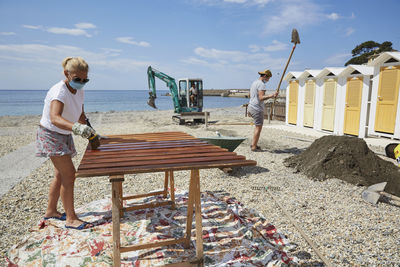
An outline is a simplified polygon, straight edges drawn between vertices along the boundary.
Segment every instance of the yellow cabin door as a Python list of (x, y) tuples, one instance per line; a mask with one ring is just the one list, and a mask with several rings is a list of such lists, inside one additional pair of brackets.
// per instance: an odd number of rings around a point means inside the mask
[(393, 66), (389, 67), (382, 67), (380, 71), (380, 76), (378, 92), (377, 104), (375, 122), (375, 131), (389, 133), (393, 134), (394, 133), (398, 99), (400, 79), (400, 66)]
[(296, 124), (297, 122), (297, 111), (298, 93), (298, 89), (299, 85), (298, 81), (291, 81), (289, 87), (289, 102), (288, 119), (288, 123), (292, 124)]
[(363, 78), (361, 77), (356, 77), (352, 78), (348, 78), (347, 82), (347, 86), (345, 106), (344, 127), (344, 133), (347, 134), (358, 136), (359, 132), (361, 101), (362, 96)]
[(322, 129), (332, 131), (334, 130), (335, 108), (336, 96), (336, 81), (333, 79), (328, 79), (325, 81), (324, 88), (324, 97), (323, 101), (322, 120)]
[(311, 80), (306, 81), (305, 89), (305, 93), (304, 112), (304, 118), (303, 125), (309, 127), (313, 127), (314, 117), (314, 113), (315, 85), (315, 81)]

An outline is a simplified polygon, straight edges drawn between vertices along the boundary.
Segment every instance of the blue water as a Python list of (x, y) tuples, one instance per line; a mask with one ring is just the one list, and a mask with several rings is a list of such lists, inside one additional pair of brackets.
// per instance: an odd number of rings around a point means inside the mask
[[(148, 90), (114, 90), (110, 91), (88, 90), (85, 93), (85, 112), (125, 111), (152, 110), (147, 104), (148, 96)], [(40, 115), (42, 112), (44, 100), (48, 90), (0, 90), (0, 116), (11, 115)], [(244, 98), (224, 97), (204, 96), (204, 109), (210, 108), (233, 107), (248, 103), (248, 99)], [(159, 110), (173, 110), (173, 105), (171, 96), (163, 96), (167, 91), (160, 90), (157, 93), (156, 105)]]

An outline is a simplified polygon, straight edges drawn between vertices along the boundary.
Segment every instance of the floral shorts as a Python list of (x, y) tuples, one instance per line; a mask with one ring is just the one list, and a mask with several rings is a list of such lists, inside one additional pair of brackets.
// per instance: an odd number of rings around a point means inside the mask
[(47, 129), (41, 126), (40, 125), (37, 131), (36, 146), (36, 157), (47, 157), (56, 156), (71, 155), (71, 158), (77, 154), (75, 148), (72, 136), (71, 134), (67, 135), (61, 134)]

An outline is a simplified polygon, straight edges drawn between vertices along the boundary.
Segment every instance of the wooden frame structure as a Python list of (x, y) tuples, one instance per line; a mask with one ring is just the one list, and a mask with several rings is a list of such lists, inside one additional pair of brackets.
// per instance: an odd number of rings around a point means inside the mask
[[(167, 266), (203, 266), (203, 251), (200, 191), (200, 169), (219, 168), (228, 168), (242, 166), (253, 166), (258, 163), (222, 148), (207, 143), (183, 132), (161, 132), (159, 133), (152, 133), (125, 135), (117, 135), (101, 140), (101, 145), (98, 150), (92, 150), (88, 147), (77, 171), (76, 177), (108, 176), (112, 189), (113, 258), (114, 267), (121, 265), (121, 253), (132, 251), (183, 243), (185, 248), (190, 248), (193, 212), (195, 212), (196, 230), (196, 258), (189, 262), (171, 264)], [(169, 205), (175, 208), (174, 182), (174, 171), (190, 170), (189, 194), (185, 237), (178, 239), (168, 239), (154, 243), (142, 244), (130, 246), (121, 246), (120, 235), (120, 220), (125, 211)], [(123, 196), (122, 184), (125, 179), (125, 174), (148, 173), (165, 171), (164, 190), (150, 193), (132, 196)], [(140, 205), (132, 207), (123, 207), (123, 200), (159, 195), (167, 198), (169, 182), (171, 187), (170, 194), (171, 200)]]

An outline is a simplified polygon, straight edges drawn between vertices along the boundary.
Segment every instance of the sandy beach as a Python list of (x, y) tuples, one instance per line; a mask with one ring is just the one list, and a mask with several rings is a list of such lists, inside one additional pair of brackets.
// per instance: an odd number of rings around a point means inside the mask
[[(216, 131), (224, 135), (241, 136), (248, 138), (234, 152), (256, 161), (258, 166), (238, 168), (229, 175), (218, 169), (201, 170), (201, 191), (225, 191), (248, 207), (257, 210), (283, 233), (294, 246), (289, 254), (298, 258), (302, 266), (324, 266), (322, 261), (265, 191), (266, 186), (270, 187), (270, 192), (296, 221), (309, 238), (315, 242), (319, 251), (335, 266), (400, 266), (400, 207), (386, 203), (370, 204), (362, 200), (361, 193), (365, 188), (346, 183), (338, 179), (329, 179), (325, 181), (315, 181), (284, 166), (283, 160), (306, 149), (316, 137), (276, 129), (268, 126), (267, 120), (261, 136), (259, 144), (264, 151), (255, 153), (249, 149), (254, 126), (242, 124), (252, 119), (244, 117), (244, 109), (240, 107), (219, 109), (210, 109), (210, 125), (177, 125), (171, 120), (172, 111), (148, 111), (93, 113), (87, 114), (94, 128), (102, 135), (171, 131), (182, 131), (197, 137), (214, 136)], [(0, 198), (1, 266), (6, 265), (4, 258), (7, 250), (28, 235), (31, 227), (37, 224), (44, 213), (47, 202), (48, 187), (53, 175), (52, 163), (48, 160)], [(33, 142), (40, 116), (2, 116), (0, 120), (0, 158)], [(78, 207), (92, 201), (108, 197), (110, 193), (110, 184), (106, 176), (93, 178), (78, 178), (75, 184), (75, 205)], [(143, 193), (162, 187), (164, 177), (164, 173), (129, 175), (124, 184), (124, 192)], [(78, 155), (72, 159), (77, 168), (88, 141), (75, 135), (74, 140)], [(186, 191), (188, 183), (188, 171), (181, 171), (175, 173), (175, 187)], [(274, 120), (271, 125), (284, 124)], [(62, 206), (59, 202), (59, 210), (62, 211)]]

